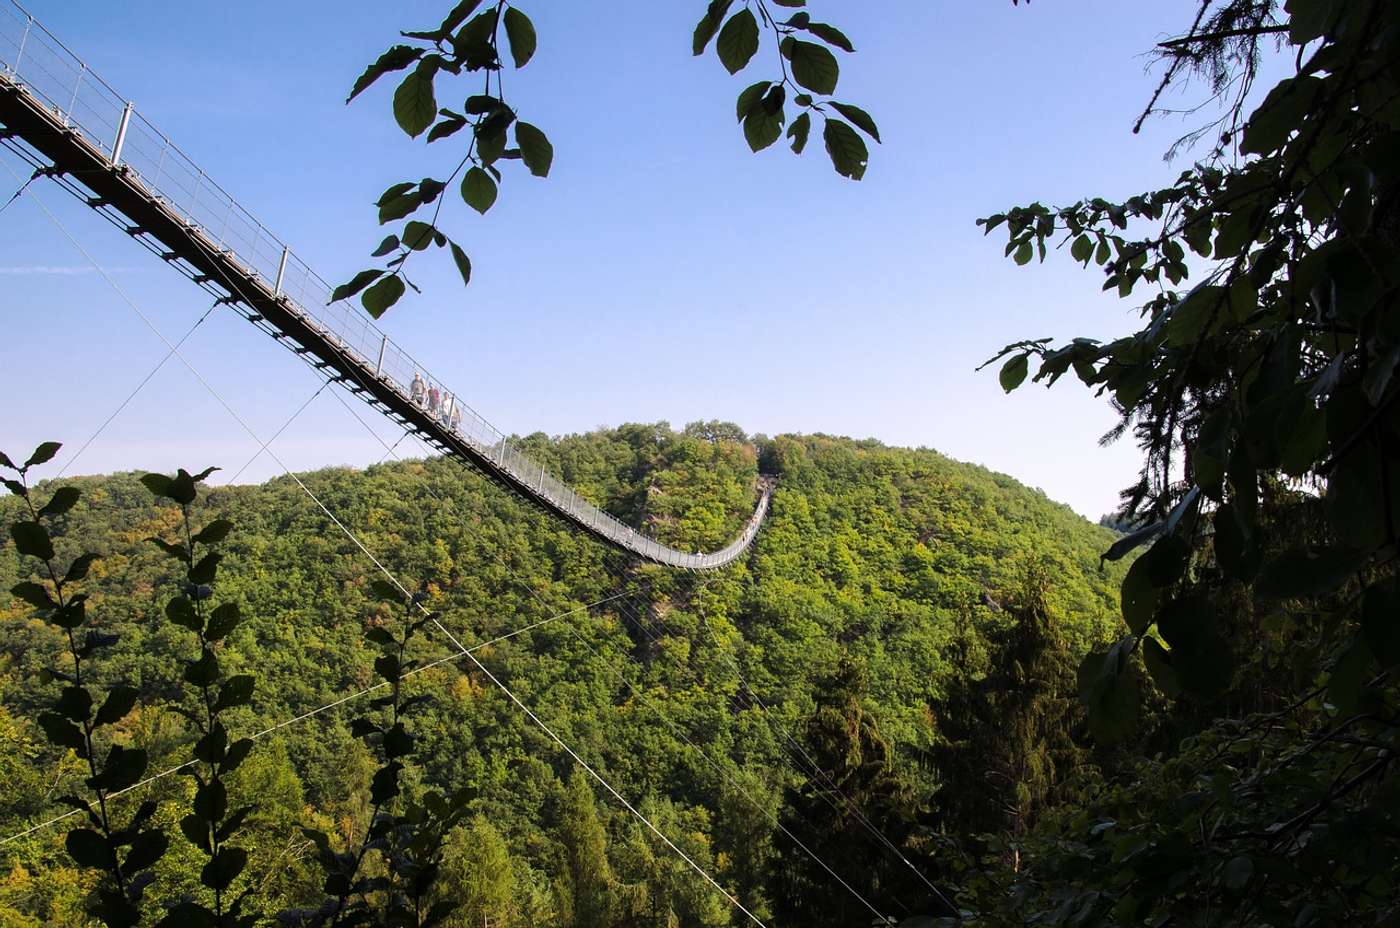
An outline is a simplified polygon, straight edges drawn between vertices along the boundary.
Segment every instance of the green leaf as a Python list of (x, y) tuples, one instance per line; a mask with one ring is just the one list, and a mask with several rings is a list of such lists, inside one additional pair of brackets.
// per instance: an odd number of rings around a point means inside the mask
[(252, 675), (243, 674), (230, 677), (221, 687), (218, 699), (214, 706), (214, 711), (218, 712), (230, 708), (245, 705), (251, 701), (255, 686), (255, 681)]
[(423, 205), (422, 199), (418, 192), (413, 191), (401, 194), (379, 205), (378, 214), (378, 220), (381, 225), (405, 217)]
[(37, 720), (47, 739), (55, 746), (74, 750), (81, 757), (86, 757), (87, 744), (82, 730), (57, 712), (45, 711), (40, 714)]
[(114, 724), (127, 716), (134, 707), (139, 697), (139, 691), (134, 687), (122, 685), (113, 686), (97, 713), (94, 722), (98, 726)]
[(33, 521), (20, 521), (11, 524), (11, 536), (19, 553), (43, 560), (51, 560), (54, 556), (54, 550), (48, 532), (40, 523)]
[(1031, 261), (1034, 255), (1034, 248), (1031, 240), (1027, 240), (1020, 243), (1016, 248), (1014, 254), (1014, 261), (1019, 266), (1025, 266)]
[(386, 310), (395, 304), (402, 296), (406, 289), (403, 280), (397, 275), (384, 277), (367, 290), (361, 297), (362, 304), (366, 310), (375, 319), (380, 318)]
[(1005, 362), (999, 373), (999, 381), (1005, 393), (1009, 393), (1016, 389), (1024, 380), (1028, 372), (1028, 354), (1022, 353), (1012, 357)]
[(403, 723), (399, 721), (384, 733), (382, 744), (385, 752), (385, 756), (392, 759), (410, 755), (413, 750), (414, 738), (407, 731)]
[(147, 765), (147, 754), (145, 750), (112, 746), (95, 784), (90, 777), (90, 785), (112, 792), (123, 790), (136, 784), (144, 775)]
[(203, 621), (195, 609), (192, 601), (183, 594), (172, 598), (166, 605), (165, 613), (168, 620), (177, 625), (198, 633), (203, 630)]
[(227, 810), (227, 789), (223, 782), (216, 780), (212, 780), (198, 787), (192, 805), (193, 812), (207, 822), (213, 823), (221, 820)]
[(461, 195), (464, 201), (479, 213), (484, 214), (488, 211), (497, 199), (498, 191), (496, 183), (486, 171), (479, 167), (473, 166), (464, 176), (461, 186)]
[(523, 68), (535, 53), (537, 42), (536, 32), (529, 18), (512, 5), (504, 14), (504, 25), (516, 68)]
[(52, 459), (63, 445), (59, 442), (49, 441), (42, 443), (36, 447), (21, 469), (25, 470), (45, 463)]
[(132, 842), (130, 851), (123, 862), (123, 868), (126, 874), (133, 875), (154, 865), (164, 854), (168, 847), (168, 839), (163, 831), (155, 828), (139, 833)]
[(218, 606), (211, 613), (205, 635), (208, 640), (217, 641), (226, 638), (238, 625), (242, 619), (240, 609), (236, 603), (228, 602)]
[(1121, 611), (1125, 621), (1131, 631), (1140, 635), (1152, 624), (1158, 597), (1157, 588), (1152, 582), (1149, 571), (1149, 566), (1144, 558), (1138, 558), (1128, 569), (1121, 586), (1120, 599)]
[(1255, 868), (1252, 859), (1247, 856), (1236, 856), (1226, 863), (1222, 872), (1222, 882), (1228, 890), (1238, 893), (1245, 889), (1253, 876)]
[(544, 177), (548, 175), (553, 160), (553, 147), (543, 132), (529, 123), (517, 122), (515, 126), (515, 137), (521, 152), (521, 157), (527, 167), (534, 176)]
[(864, 175), (868, 160), (868, 151), (864, 142), (856, 132), (846, 123), (833, 118), (828, 118), (823, 133), (825, 147), (838, 174), (859, 181)]
[(422, 133), (433, 123), (438, 109), (434, 93), (433, 79), (437, 70), (437, 63), (431, 59), (427, 59), (405, 77), (395, 92), (393, 100), (394, 117), (402, 130), (411, 137), (416, 137)]
[(1137, 529), (1123, 536), (1113, 543), (1100, 557), (1101, 561), (1114, 561), (1118, 560), (1163, 532), (1165, 526), (1165, 522), (1158, 522)]
[(1332, 547), (1313, 554), (1301, 549), (1291, 550), (1276, 558), (1264, 567), (1255, 586), (1255, 592), (1261, 596), (1284, 599), (1324, 595), (1337, 589), (1354, 575), (1364, 561), (1365, 557), (1347, 548)]
[(182, 468), (177, 470), (175, 477), (171, 481), (171, 499), (183, 506), (194, 502), (197, 496), (196, 481), (194, 477)]
[(454, 242), (450, 243), (450, 249), (454, 262), (465, 286), (470, 283), (472, 269), (470, 259), (463, 249)]
[(1300, 128), (1304, 118), (1326, 86), (1322, 79), (1310, 74), (1293, 78), (1287, 78), (1276, 84), (1245, 125), (1241, 147), (1242, 152), (1250, 154), (1267, 154), (1282, 146), (1291, 132)]
[(196, 814), (190, 814), (182, 817), (179, 824), (181, 831), (190, 843), (209, 854), (213, 851), (210, 840), (210, 826), (208, 821)]
[(1142, 640), (1143, 657), (1144, 662), (1154, 682), (1164, 695), (1174, 699), (1181, 694), (1182, 688), (1172, 665), (1171, 654), (1154, 638), (1149, 637)]
[(55, 705), (58, 712), (72, 721), (81, 723), (88, 720), (91, 713), (93, 701), (91, 693), (84, 687), (70, 686), (63, 689)]
[(773, 82), (764, 80), (751, 84), (738, 95), (736, 102), (736, 119), (741, 122), (758, 106), (764, 95)]
[(753, 109), (743, 122), (743, 130), (746, 141), (752, 151), (757, 152), (771, 146), (782, 134), (782, 118), (768, 113), (761, 105)]
[(371, 801), (377, 805), (383, 805), (400, 794), (399, 775), (403, 765), (395, 761), (389, 763), (377, 770), (372, 779), (371, 788)]
[(64, 579), (66, 584), (82, 580), (88, 575), (90, 567), (100, 557), (95, 553), (88, 552), (80, 555), (72, 560)]
[(113, 869), (115, 862), (115, 857), (107, 840), (98, 832), (84, 827), (68, 832), (65, 839), (65, 848), (72, 859), (81, 867), (92, 869)]
[(216, 575), (218, 566), (222, 559), (222, 554), (214, 552), (203, 556), (187, 573), (187, 577), (190, 583), (201, 585), (211, 584)]
[(1166, 587), (1173, 583), (1185, 572), (1190, 557), (1190, 549), (1186, 541), (1176, 535), (1169, 535), (1158, 539), (1141, 559), (1146, 562), (1146, 569), (1151, 582), (1158, 588)]
[(759, 48), (759, 28), (756, 18), (750, 9), (745, 7), (728, 20), (719, 34), (716, 44), (717, 55), (729, 74), (735, 74), (747, 65)]
[(1131, 732), (1138, 715), (1140, 700), (1139, 683), (1129, 661), (1132, 638), (1117, 643), (1105, 653), (1090, 653), (1081, 662), (1078, 675), (1080, 697), (1088, 710), (1090, 728), (1096, 738), (1108, 743), (1120, 740)]
[(62, 487), (55, 491), (48, 502), (39, 511), (39, 516), (56, 516), (64, 514), (71, 509), (81, 496), (81, 491), (75, 487)]
[(434, 236), (434, 228), (431, 224), (416, 220), (411, 220), (405, 226), (402, 236), (402, 242), (405, 247), (415, 251), (425, 250), (432, 243)]
[(832, 101), (830, 105), (868, 135), (878, 142), (881, 142), (878, 129), (875, 123), (868, 113), (859, 107), (849, 104)]
[(838, 84), (839, 66), (834, 56), (825, 46), (788, 37), (781, 44), (784, 56), (790, 60), (794, 81), (817, 94), (831, 94)]
[(231, 743), (219, 768), (221, 774), (230, 772), (238, 768), (251, 751), (254, 745), (252, 738), (244, 738)]
[(183, 679), (192, 685), (201, 688), (211, 686), (219, 677), (219, 668), (217, 659), (212, 651), (206, 648), (198, 659), (187, 662), (183, 672)]
[[(356, 274), (350, 281), (335, 288), (331, 295), (329, 302), (332, 303), (349, 297), (359, 292), (371, 283), (383, 275), (384, 271), (380, 269), (366, 269)], [(391, 236), (395, 244), (397, 247), (397, 237)]]
[(224, 759), (227, 748), (227, 731), (221, 723), (216, 723), (210, 731), (197, 741), (193, 749), (194, 756), (199, 760), (209, 764), (218, 764)]
[(826, 23), (810, 22), (804, 28), (808, 32), (824, 41), (849, 53), (856, 51), (849, 39), (838, 29)]
[(693, 33), (692, 47), (693, 55), (698, 56), (702, 54), (710, 41), (719, 29), (733, 0), (711, 0), (705, 14), (697, 24)]
[(235, 525), (227, 519), (216, 519), (208, 524), (192, 538), (196, 544), (211, 545), (222, 542), (228, 535)]
[(416, 60), (425, 52), (421, 49), (405, 45), (396, 45), (386, 51), (357, 78), (346, 101), (347, 104), (384, 74), (403, 69)]
[(385, 654), (378, 657), (374, 662), (374, 669), (381, 677), (390, 682), (396, 681), (400, 678), (402, 670), (401, 664), (397, 656), (392, 654)]
[(1087, 264), (1092, 256), (1094, 248), (1093, 240), (1086, 234), (1080, 234), (1073, 242), (1071, 246), (1071, 256), (1073, 260)]
[(43, 610), (56, 608), (57, 604), (50, 595), (47, 588), (41, 584), (30, 581), (23, 581), (10, 588), (11, 594), (35, 608)]
[(800, 154), (804, 150), (809, 136), (811, 122), (809, 112), (803, 112), (790, 124), (786, 136), (792, 140), (791, 146), (793, 153)]

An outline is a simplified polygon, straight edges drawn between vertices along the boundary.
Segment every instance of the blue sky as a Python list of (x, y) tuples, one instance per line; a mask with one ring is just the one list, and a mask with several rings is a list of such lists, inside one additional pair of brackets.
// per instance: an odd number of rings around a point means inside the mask
[[(523, 0), (541, 38), (534, 61), (506, 77), (510, 102), (554, 141), (554, 169), (546, 181), (509, 171), (495, 208), (480, 218), (457, 199), (447, 227), (473, 254), (475, 281), (463, 290), (444, 252), (417, 266), (424, 295), (404, 300), (381, 321), (388, 333), (505, 432), (561, 434), (630, 421), (731, 419), (751, 432), (825, 432), (926, 447), (1008, 473), (1092, 518), (1113, 508), (1138, 459), (1130, 443), (1100, 449), (1096, 439), (1115, 422), (1109, 406), (1070, 382), (1003, 395), (994, 372), (973, 369), (1005, 343), (1025, 337), (1118, 336), (1135, 328), (1135, 304), (1100, 294), (1100, 278), (1062, 261), (1016, 269), (973, 220), (1022, 202), (1130, 195), (1167, 181), (1183, 168), (1160, 158), (1184, 124), (1158, 120), (1136, 137), (1128, 130), (1155, 83), (1143, 53), (1190, 22), (1190, 0), (1038, 2), (1019, 7), (997, 0), (901, 0), (859, 5), (813, 0), (812, 16), (843, 26), (858, 52), (843, 58), (838, 97), (866, 107), (883, 135), (861, 184), (836, 176), (817, 138), (800, 159), (780, 145), (752, 156), (733, 121), (734, 96), (751, 81), (769, 77), (765, 52), (737, 77), (688, 51), (701, 0), (608, 4)], [(391, 80), (344, 106), (352, 80), (402, 29), (433, 27), (449, 3), (285, 3), (29, 2), (30, 11), (328, 280), (346, 279), (381, 238), (371, 203), (391, 182), (447, 172), (460, 154), (446, 141), (427, 149), (400, 133), (388, 112)], [(26, 194), (0, 216), (0, 300), (10, 396), (0, 416), (0, 448), (16, 455), (44, 438), (63, 439), (74, 452), (166, 351)], [(74, 473), (219, 465), (231, 476), (259, 447), (173, 360), (73, 466)], [(318, 382), (299, 361), (224, 308), (189, 340), (186, 356), (265, 439), (314, 392)], [(49, 183), (30, 187), (172, 340), (208, 307), (206, 295)], [(378, 461), (384, 449), (332, 396), (323, 393), (272, 447), (294, 469)], [(265, 479), (281, 469), (264, 455), (240, 479)], [(0, 169), (0, 199), (15, 185)]]

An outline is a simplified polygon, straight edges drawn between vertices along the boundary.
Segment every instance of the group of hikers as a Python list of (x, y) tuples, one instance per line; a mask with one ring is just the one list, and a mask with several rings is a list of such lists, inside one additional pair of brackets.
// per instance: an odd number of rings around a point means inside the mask
[(436, 384), (430, 386), (424, 382), (420, 372), (416, 372), (410, 386), (410, 398), (416, 405), (426, 408), (428, 412), (455, 432), (459, 428), (462, 416), (461, 409), (452, 394), (440, 391)]

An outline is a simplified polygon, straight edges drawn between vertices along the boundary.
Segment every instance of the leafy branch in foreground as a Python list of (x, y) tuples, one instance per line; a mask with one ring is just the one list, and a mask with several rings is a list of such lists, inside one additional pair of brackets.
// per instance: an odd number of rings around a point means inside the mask
[[(0, 468), (13, 472), (18, 479), (3, 478), (3, 485), (21, 499), (30, 518), (11, 523), (11, 537), (18, 552), (40, 563), (42, 582), (22, 581), (11, 588), (11, 594), (33, 607), (41, 618), (64, 632), (68, 647), (69, 669), (47, 668), (44, 678), (65, 684), (50, 708), (39, 715), (38, 723), (53, 746), (72, 751), (87, 764), (89, 796), (65, 795), (59, 801), (85, 814), (89, 826), (69, 830), (64, 841), (68, 853), (79, 866), (102, 874), (87, 911), (111, 928), (127, 928), (138, 923), (144, 890), (155, 878), (151, 868), (163, 856), (169, 841), (159, 828), (147, 828), (156, 812), (156, 803), (147, 799), (122, 826), (109, 809), (109, 799), (139, 783), (147, 768), (146, 751), (125, 747), (99, 733), (126, 718), (140, 697), (135, 687), (111, 685), (99, 707), (90, 683), (94, 655), (118, 641), (116, 635), (93, 628), (87, 614), (88, 595), (73, 590), (87, 575), (98, 555), (82, 552), (71, 559), (65, 572), (60, 570), (52, 537), (47, 525), (64, 516), (80, 499), (82, 491), (72, 486), (57, 488), (42, 505), (37, 504), (28, 481), (29, 470), (52, 459), (62, 445), (45, 441), (20, 466), (0, 452)], [(100, 746), (108, 744), (105, 761), (99, 761)]]
[[(416, 739), (405, 723), (410, 710), (428, 700), (426, 694), (405, 698), (402, 680), (419, 662), (409, 656), (410, 643), (436, 616), (421, 609), (422, 595), (408, 597), (388, 581), (377, 580), (371, 585), (378, 600), (402, 606), (404, 613), (396, 627), (377, 619), (368, 626), (364, 637), (380, 651), (373, 668), (390, 692), (370, 702), (376, 712), (352, 720), (351, 729), (381, 760), (371, 781), (369, 822), (357, 850), (337, 851), (326, 833), (311, 829), (302, 829), (313, 844), (326, 875), (323, 888), (327, 898), (315, 909), (288, 910), (280, 916), (285, 924), (316, 928), (364, 924), (407, 925), (423, 928), (441, 924), (460, 904), (461, 899), (435, 893), (446, 836), (463, 818), (473, 794), (467, 789), (450, 795), (428, 790), (418, 802), (404, 795), (402, 774), (416, 750)], [(372, 851), (383, 867), (372, 873), (368, 863)]]
[[(692, 50), (699, 57), (714, 38), (716, 56), (731, 75), (745, 69), (761, 47), (760, 27), (774, 36), (780, 76), (750, 84), (738, 97), (735, 111), (751, 150), (757, 152), (772, 145), (782, 134), (785, 123), (793, 152), (799, 154), (804, 150), (811, 130), (813, 113), (823, 120), (823, 141), (836, 173), (853, 180), (862, 179), (870, 157), (864, 140), (852, 125), (879, 143), (880, 135), (873, 118), (860, 107), (832, 99), (840, 74), (839, 63), (831, 48), (853, 54), (854, 46), (839, 28), (814, 20), (804, 9), (780, 21), (769, 8), (769, 0), (755, 0), (725, 19), (734, 0), (712, 0), (694, 32)], [(804, 7), (806, 0), (770, 0), (775, 7)], [(788, 93), (799, 114), (787, 124)]]
[[(1382, 705), (1388, 670), (1400, 659), (1393, 616), (1362, 603), (1393, 602), (1400, 513), (1400, 284), (1400, 104), (1400, 77), (1393, 68), (1400, 9), (1379, 0), (1350, 3), (1292, 0), (1283, 12), (1274, 3), (1224, 0), (1204, 5), (1190, 34), (1161, 44), (1171, 64), (1169, 76), (1226, 62), (1254, 62), (1259, 43), (1283, 35), (1296, 52), (1296, 72), (1278, 83), (1249, 116), (1226, 121), (1213, 161), (1184, 171), (1173, 185), (1118, 202), (1095, 198), (1057, 209), (1034, 202), (979, 221), (986, 231), (1007, 230), (1006, 254), (1022, 265), (1058, 246), (1084, 267), (1094, 262), (1105, 271), (1104, 287), (1128, 298), (1144, 284), (1153, 287), (1139, 332), (1107, 343), (1085, 337), (1057, 347), (1049, 339), (1014, 343), (998, 353), (1006, 390), (1020, 386), (1036, 359), (1035, 381), (1054, 382), (1071, 368), (1084, 384), (1109, 395), (1122, 418), (1109, 439), (1132, 430), (1146, 458), (1137, 482), (1124, 492), (1124, 513), (1144, 526), (1105, 554), (1114, 559), (1152, 541), (1123, 581), (1122, 610), (1129, 634), (1109, 651), (1088, 656), (1081, 670), (1082, 694), (1101, 737), (1123, 737), (1138, 714), (1137, 653), (1160, 690), (1208, 704), (1230, 691), (1236, 672), (1213, 577), (1245, 589), (1259, 612), (1275, 611), (1302, 627), (1321, 609), (1337, 632), (1317, 647), (1315, 671), (1330, 677), (1328, 696), (1334, 706)], [(1319, 509), (1326, 531), (1309, 534), (1290, 524)], [(1198, 270), (1204, 279), (1188, 291), (1177, 287)]]
[(248, 737), (231, 742), (222, 716), (229, 710), (250, 703), (256, 680), (247, 674), (224, 677), (216, 652), (241, 621), (239, 606), (231, 601), (212, 606), (213, 586), (222, 556), (215, 548), (234, 528), (230, 521), (216, 518), (195, 533), (190, 514), (197, 497), (197, 487), (217, 468), (209, 468), (193, 476), (181, 468), (174, 477), (153, 473), (142, 476), (142, 482), (157, 498), (173, 501), (181, 510), (182, 538), (174, 542), (156, 537), (149, 540), (182, 565), (185, 575), (180, 594), (169, 600), (164, 613), (171, 622), (195, 634), (198, 656), (184, 664), (183, 681), (197, 692), (197, 709), (174, 707), (194, 725), (200, 736), (193, 749), (198, 763), (185, 769), (197, 784), (191, 812), (179, 821), (182, 833), (208, 858), (200, 873), (200, 883), (208, 890), (212, 905), (189, 899), (173, 905), (161, 925), (171, 928), (187, 925), (250, 926), (256, 917), (242, 911), (252, 888), (247, 888), (229, 903), (227, 893), (246, 866), (248, 851), (230, 842), (254, 806), (229, 809), (227, 779), (242, 763), (254, 745)]
[[(376, 201), (380, 226), (406, 219), (401, 229), (384, 237), (370, 256), (386, 259), (382, 267), (365, 268), (333, 290), (331, 301), (359, 296), (364, 309), (377, 319), (410, 289), (418, 290), (404, 271), (413, 254), (434, 247), (448, 249), (465, 286), (470, 283), (473, 268), (466, 250), (441, 229), (446, 190), (454, 184), (466, 205), (484, 216), (498, 200), (505, 161), (519, 160), (532, 176), (547, 177), (553, 163), (554, 147), (540, 127), (519, 119), (517, 109), (507, 102), (502, 80), (507, 54), (516, 70), (527, 66), (539, 43), (532, 20), (517, 5), (504, 0), (483, 5), (482, 0), (461, 0), (434, 29), (400, 33), (409, 43), (395, 44), (378, 57), (354, 82), (347, 104), (387, 74), (406, 71), (392, 97), (393, 118), (406, 134), (430, 144), (468, 132), (466, 150), (447, 178), (428, 177), (391, 184)], [(750, 85), (740, 94), (735, 108), (747, 142), (755, 153), (771, 145), (786, 131), (793, 151), (800, 154), (809, 139), (814, 114), (823, 121), (823, 140), (836, 172), (855, 181), (863, 178), (870, 154), (861, 133), (879, 142), (879, 129), (864, 108), (833, 99), (841, 69), (832, 49), (854, 53), (852, 42), (836, 26), (814, 20), (804, 9), (780, 21), (771, 7), (805, 7), (805, 0), (752, 0), (726, 19), (734, 0), (712, 0), (694, 31), (691, 50), (701, 56), (713, 39), (717, 57), (731, 75), (743, 70), (758, 52), (764, 30), (774, 37), (779, 76)], [(459, 108), (440, 105), (439, 77), (481, 75), (479, 91), (467, 96)], [(801, 112), (788, 124), (788, 102)]]

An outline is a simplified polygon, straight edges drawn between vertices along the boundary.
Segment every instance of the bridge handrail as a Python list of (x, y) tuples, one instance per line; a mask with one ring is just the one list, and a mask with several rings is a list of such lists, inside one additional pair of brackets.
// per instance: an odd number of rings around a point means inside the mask
[(189, 157), (14, 0), (0, 0), (0, 75), (45, 105), (57, 118), (198, 233), (210, 245), (285, 298), (289, 307), (340, 347), (342, 351), (405, 398), (414, 401), (413, 379), (422, 377), (424, 398), (436, 389), (443, 426), (460, 436), (540, 499), (607, 538), (654, 561), (680, 567), (705, 569), (724, 565), (747, 547), (758, 529), (768, 505), (767, 490), (742, 534), (722, 550), (706, 554), (690, 554), (671, 549), (641, 534), (585, 500), (514, 446), (506, 435), (448, 389), (383, 332), (359, 308), (344, 300), (331, 302), (332, 287), (196, 165)]

